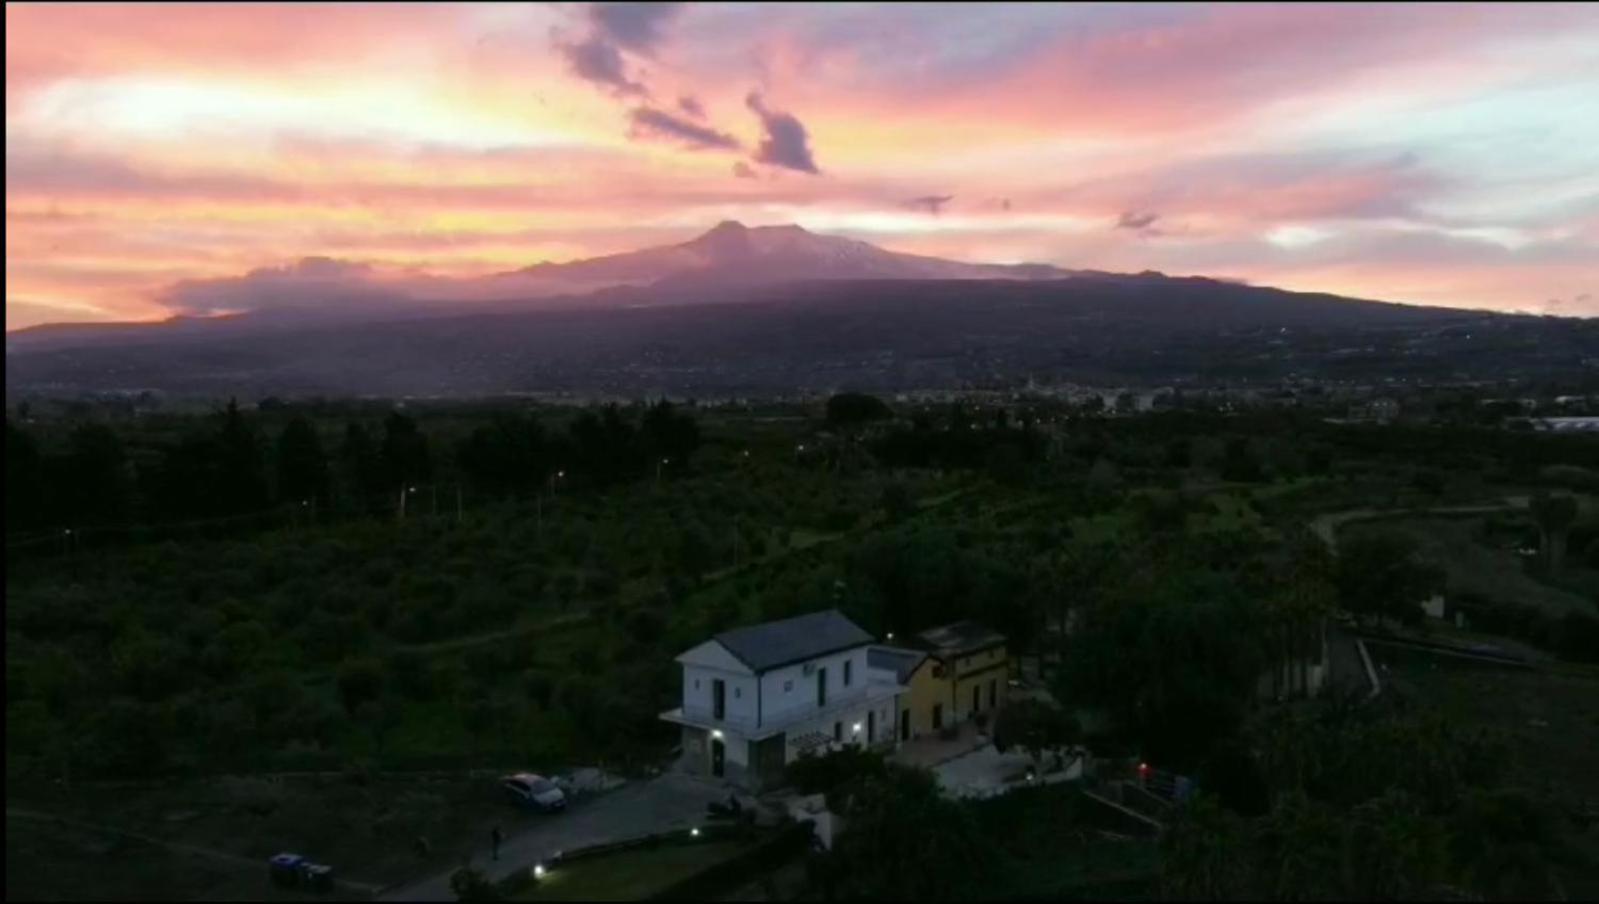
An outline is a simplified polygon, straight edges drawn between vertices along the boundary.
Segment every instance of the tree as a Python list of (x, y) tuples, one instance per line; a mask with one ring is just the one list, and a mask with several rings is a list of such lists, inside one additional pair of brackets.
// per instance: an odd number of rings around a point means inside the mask
[(259, 511), (266, 508), (269, 499), (264, 462), (259, 439), (252, 425), (246, 421), (235, 400), (230, 399), (217, 438), (218, 471), (219, 485), (217, 490), (222, 512), (226, 514), (241, 514)]
[(5, 454), (5, 522), (7, 531), (18, 531), (43, 526), (47, 520), (45, 504), (44, 462), (31, 435), (7, 418)]
[(339, 454), (340, 471), (345, 492), (367, 504), (375, 497), (394, 490), (388, 486), (379, 452), (368, 430), (360, 423), (348, 423)]
[(680, 469), (686, 465), (690, 457), (700, 444), (700, 431), (693, 417), (678, 411), (668, 400), (662, 399), (647, 410), (642, 420), (642, 433), (650, 457), (657, 459), (667, 459), (669, 467)]
[(577, 466), (597, 485), (606, 486), (627, 478), (636, 477), (644, 471), (647, 451), (641, 446), (636, 430), (624, 419), (616, 405), (612, 404), (604, 407), (597, 417), (593, 411), (585, 411), (576, 418), (569, 427), (569, 434)]
[(502, 899), (496, 886), (481, 871), (468, 867), (462, 867), (451, 874), (450, 881), (451, 888), (458, 901), (497, 901)]
[(298, 415), (287, 424), (279, 437), (277, 448), (278, 499), (293, 503), (316, 500), (326, 501), (328, 492), (328, 475), (327, 462), (316, 430), (309, 420)]
[(417, 482), (424, 482), (432, 476), (432, 469), (427, 438), (413, 419), (396, 411), (389, 414), (384, 423), (384, 436), (380, 455), (385, 490), (391, 492)]
[(1259, 896), (1255, 891), (1253, 871), (1245, 853), (1249, 842), (1249, 826), (1241, 817), (1225, 809), (1210, 795), (1200, 794), (1178, 811), (1160, 842), (1161, 851), (1159, 883), (1162, 898), (1181, 900), (1212, 900), (1247, 899)]
[(361, 705), (377, 700), (383, 691), (384, 675), (382, 664), (378, 661), (370, 659), (347, 660), (339, 667), (336, 680), (341, 700), (347, 713), (354, 715)]
[(63, 457), (50, 460), (51, 472), (45, 476), (49, 485), (55, 488), (62, 515), (74, 524), (118, 522), (127, 516), (130, 502), (130, 483), (127, 459), (121, 440), (109, 427), (97, 424), (85, 424), (74, 429), (69, 439), (68, 453)]
[(1325, 620), (1333, 612), (1338, 599), (1334, 576), (1335, 564), (1321, 539), (1308, 531), (1301, 530), (1289, 537), (1281, 557), (1274, 563), (1261, 594), (1266, 610), (1266, 628), (1270, 655), (1275, 666), (1272, 673), (1273, 690), (1276, 695), (1309, 693), (1309, 670), (1312, 663), (1320, 661)]
[(1558, 812), (1545, 801), (1536, 800), (1525, 792), (1513, 789), (1472, 789), (1453, 816), (1448, 843), (1453, 861), (1463, 867), (1468, 885), (1494, 898), (1546, 899), (1560, 894), (1551, 869), (1555, 860), (1564, 859), (1565, 847), (1558, 824)]
[(846, 392), (833, 395), (828, 399), (826, 407), (826, 421), (829, 426), (836, 428), (847, 428), (859, 426), (872, 421), (884, 419), (892, 416), (892, 412), (884, 402), (875, 396), (862, 393)]
[(1075, 717), (1055, 706), (1036, 700), (1021, 700), (1012, 702), (999, 711), (994, 728), (993, 745), (1001, 754), (1013, 747), (1024, 751), (1033, 759), (1035, 767), (1041, 772), (1047, 770), (1046, 756), (1052, 756), (1058, 761), (1063, 750), (1079, 742), (1081, 735), (1081, 728)]
[(969, 809), (942, 796), (930, 772), (890, 765), (884, 775), (866, 779), (839, 803), (846, 830), (839, 836), (832, 851), (819, 859), (814, 893), (830, 898), (888, 900), (944, 900), (975, 896), (996, 876), (999, 864), (997, 847), (984, 835)]
[(1538, 526), (1540, 537), (1540, 561), (1547, 574), (1556, 574), (1563, 564), (1566, 542), (1570, 529), (1578, 514), (1578, 508), (1575, 497), (1568, 495), (1554, 495), (1544, 491), (1530, 501), (1530, 507)]
[(687, 522), (678, 533), (678, 541), (676, 551), (676, 564), (681, 573), (696, 581), (715, 563), (715, 547), (708, 531), (698, 519)]
[(1235, 436), (1228, 439), (1223, 457), (1220, 474), (1223, 480), (1241, 482), (1257, 482), (1263, 479), (1262, 469), (1258, 458), (1251, 449), (1248, 440), (1244, 437)]
[(896, 524), (902, 521), (916, 511), (916, 503), (909, 490), (902, 482), (894, 481), (885, 485), (881, 493), (880, 504), (888, 523)]
[(1122, 728), (1142, 742), (1147, 756), (1181, 769), (1199, 763), (1215, 743), (1234, 734), (1253, 698), (1255, 687), (1266, 661), (1260, 608), (1237, 583), (1213, 571), (1152, 568), (1120, 589), (1114, 596), (1085, 609), (1077, 632), (1072, 636), (1061, 675), (1058, 698), (1104, 707)]
[(1423, 616), (1421, 605), (1430, 595), (1444, 588), (1444, 575), (1441, 570), (1419, 560), (1417, 542), (1410, 534), (1394, 531), (1382, 531), (1345, 537), (1340, 543), (1335, 578), (1340, 603), (1349, 612), (1374, 619), (1393, 618), (1408, 625), (1419, 622)]
[(477, 427), (461, 446), (458, 458), (463, 470), (475, 486), (491, 493), (522, 493), (541, 489), (551, 470), (551, 447), (542, 427), (534, 418), (512, 415), (497, 415), (491, 423)]

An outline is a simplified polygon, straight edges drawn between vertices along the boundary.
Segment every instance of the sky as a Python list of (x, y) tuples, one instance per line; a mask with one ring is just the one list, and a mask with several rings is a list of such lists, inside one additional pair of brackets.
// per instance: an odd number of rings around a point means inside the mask
[(970, 261), (1054, 263), (1063, 267), (1205, 275), (1400, 302), (1599, 316), (1599, 5), (1589, 4), (309, 4), (6, 4), (6, 329), (54, 321), (156, 319), (192, 311), (184, 287), (264, 269), (470, 276), (687, 240), (727, 218), (754, 225), (791, 223), (900, 250)]

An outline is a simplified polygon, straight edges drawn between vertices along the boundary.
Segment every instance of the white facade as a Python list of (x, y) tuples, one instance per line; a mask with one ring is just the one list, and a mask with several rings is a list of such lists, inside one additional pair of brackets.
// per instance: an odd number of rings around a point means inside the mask
[(753, 787), (776, 780), (782, 766), (807, 753), (817, 753), (851, 744), (877, 746), (895, 743), (898, 694), (903, 691), (893, 673), (868, 669), (867, 644), (765, 669), (757, 673), (714, 639), (697, 646), (677, 658), (683, 669), (681, 707), (662, 714), (661, 719), (683, 726), (683, 768)]

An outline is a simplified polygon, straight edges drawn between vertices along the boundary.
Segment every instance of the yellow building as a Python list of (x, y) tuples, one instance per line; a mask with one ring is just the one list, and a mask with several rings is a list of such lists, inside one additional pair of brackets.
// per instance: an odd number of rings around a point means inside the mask
[(942, 685), (942, 698), (929, 715), (933, 731), (967, 721), (976, 715), (993, 711), (1003, 705), (1008, 687), (1009, 667), (1005, 636), (974, 621), (963, 621), (922, 632), (917, 638), (933, 662), (932, 677)]
[(897, 741), (903, 742), (932, 735), (935, 730), (932, 722), (935, 712), (941, 715), (948, 691), (943, 681), (934, 677), (935, 661), (924, 651), (886, 646), (874, 646), (867, 652), (871, 669), (893, 673), (898, 684), (905, 689), (898, 695), (895, 734)]
[(897, 699), (896, 740), (903, 742), (932, 736), (970, 720), (974, 715), (990, 713), (1004, 704), (1008, 690), (1009, 664), (1005, 636), (974, 622), (965, 621), (925, 631), (916, 638), (919, 649), (877, 645), (868, 649), (869, 668), (889, 676), (903, 689)]

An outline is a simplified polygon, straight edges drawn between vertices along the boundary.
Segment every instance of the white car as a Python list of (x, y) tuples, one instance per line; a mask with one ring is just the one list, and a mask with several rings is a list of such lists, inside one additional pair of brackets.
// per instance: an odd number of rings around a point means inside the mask
[(519, 806), (547, 811), (558, 811), (566, 809), (567, 800), (564, 791), (550, 779), (531, 773), (519, 773), (502, 777), (501, 784), (504, 793), (509, 801)]

